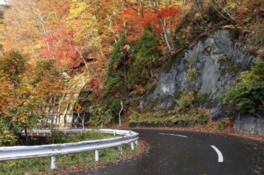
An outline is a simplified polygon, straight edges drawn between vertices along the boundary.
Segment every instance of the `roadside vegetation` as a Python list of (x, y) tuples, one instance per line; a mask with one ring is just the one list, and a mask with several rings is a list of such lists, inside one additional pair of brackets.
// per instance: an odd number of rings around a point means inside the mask
[(263, 111), (264, 109), (264, 60), (260, 60), (254, 64), (250, 70), (242, 73), (241, 76), (236, 84), (232, 86), (224, 92), (222, 97), (227, 109), (228, 110), (233, 113), (238, 113), (242, 114), (249, 113), (255, 113), (259, 111)]
[(142, 113), (134, 112), (131, 116), (130, 114), (129, 126), (133, 127), (137, 126), (141, 126), (160, 127), (192, 127), (206, 124), (209, 120), (210, 116), (209, 115), (206, 111), (197, 109), (193, 109), (186, 111), (174, 110), (166, 111), (151, 113), (152, 112), (146, 113)]
[(77, 172), (102, 166), (116, 162), (126, 158), (132, 157), (140, 151), (141, 147), (140, 145), (136, 145), (134, 151), (131, 150), (130, 145), (123, 145), (123, 152), (122, 156), (117, 148), (110, 148), (99, 151), (99, 161), (95, 163), (94, 156), (94, 152), (88, 152), (78, 153), (60, 156), (57, 156), (56, 159), (57, 170), (50, 170), (51, 157), (45, 158), (38, 158), (10, 161), (0, 162), (0, 174), (10, 174), (14, 175), (29, 174), (49, 175), (62, 174), (66, 174), (70, 172)]

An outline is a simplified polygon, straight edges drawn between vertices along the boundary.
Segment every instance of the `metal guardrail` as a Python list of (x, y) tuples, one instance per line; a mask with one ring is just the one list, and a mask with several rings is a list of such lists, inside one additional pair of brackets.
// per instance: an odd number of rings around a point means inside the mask
[[(116, 135), (120, 135), (120, 137), (106, 139), (87, 141), (82, 141), (73, 143), (55, 144), (46, 145), (32, 146), (20, 146), (0, 147), (0, 161), (14, 160), (21, 159), (36, 158), (47, 157), (51, 157), (51, 169), (57, 169), (56, 164), (56, 156), (75, 153), (91, 151), (95, 151), (95, 161), (99, 161), (99, 150), (114, 147), (118, 147), (120, 154), (122, 154), (122, 145), (131, 143), (131, 149), (134, 150), (134, 144), (137, 143), (138, 138), (138, 133), (128, 130), (122, 130), (100, 129), (93, 130), (91, 129), (72, 129), (70, 130), (55, 130), (66, 134), (73, 133), (77, 133), (87, 131), (93, 131), (102, 133), (106, 133)], [(40, 134), (52, 134), (51, 130), (33, 130), (29, 133)]]

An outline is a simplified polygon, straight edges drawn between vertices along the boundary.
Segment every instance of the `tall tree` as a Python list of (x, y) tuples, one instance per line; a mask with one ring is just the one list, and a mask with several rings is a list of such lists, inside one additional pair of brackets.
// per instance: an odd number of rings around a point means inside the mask
[(167, 34), (167, 32), (163, 18), (161, 15), (158, 5), (158, 1), (156, 0), (154, 0), (155, 8), (155, 10), (157, 14), (160, 21), (161, 27), (162, 25), (163, 32), (163, 36), (166, 43), (167, 47), (169, 51), (170, 52), (171, 52), (175, 49), (174, 48), (173, 44), (170, 44)]
[(65, 20), (68, 13), (68, 6), (67, 1), (61, 0), (57, 1), (47, 0), (10, 0), (10, 4), (11, 8), (6, 12), (4, 22), (5, 26), (5, 30), (4, 34), (5, 38), (5, 50), (18, 50), (22, 52), (31, 56), (33, 61), (36, 61), (40, 59), (59, 59), (63, 62), (70, 62), (75, 55), (72, 50), (74, 50), (73, 44), (71, 41), (72, 33), (67, 33), (66, 27)]

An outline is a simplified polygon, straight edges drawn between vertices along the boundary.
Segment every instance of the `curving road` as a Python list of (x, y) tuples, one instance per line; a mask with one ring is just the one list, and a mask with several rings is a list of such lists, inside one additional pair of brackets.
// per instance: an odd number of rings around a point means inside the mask
[(103, 168), (94, 169), (87, 172), (78, 173), (81, 175), (161, 175), (264, 175), (264, 144), (258, 141), (230, 136), (201, 133), (184, 132), (174, 131), (144, 130), (137, 130), (140, 134), (140, 139), (145, 141), (149, 146), (148, 153), (134, 159), (125, 161)]

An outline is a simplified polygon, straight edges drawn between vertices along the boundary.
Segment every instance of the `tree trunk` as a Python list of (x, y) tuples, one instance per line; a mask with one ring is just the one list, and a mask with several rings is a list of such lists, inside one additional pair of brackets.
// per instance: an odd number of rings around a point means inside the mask
[(160, 22), (161, 25), (163, 30), (163, 36), (166, 43), (168, 49), (171, 54), (174, 49), (174, 46), (172, 45), (170, 45), (167, 34), (165, 26), (165, 24), (162, 17), (158, 7), (158, 1), (156, 0), (154, 0), (155, 7), (155, 11), (157, 12)]
[(83, 61), (87, 70), (88, 72), (89, 70), (88, 66), (82, 54), (77, 48), (76, 46), (75, 49), (78, 53)]

